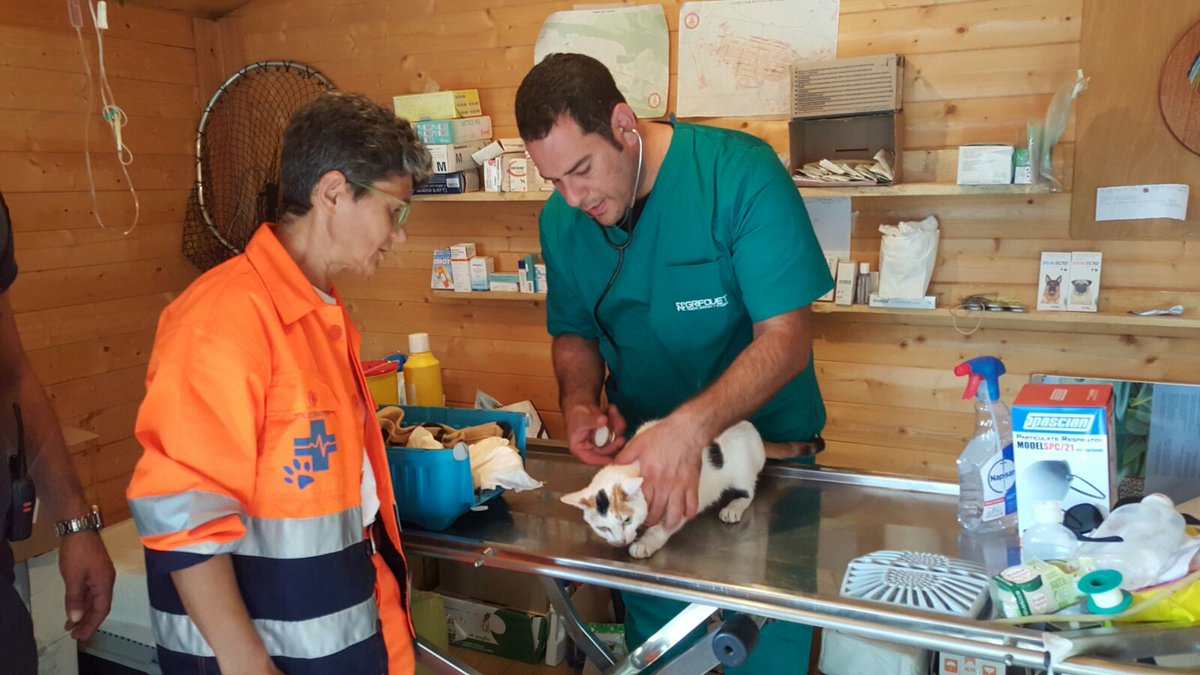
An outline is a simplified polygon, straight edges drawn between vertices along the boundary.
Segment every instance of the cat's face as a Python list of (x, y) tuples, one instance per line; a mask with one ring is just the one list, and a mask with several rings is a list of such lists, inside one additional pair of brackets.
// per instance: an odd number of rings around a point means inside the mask
[(586, 489), (562, 496), (561, 501), (581, 509), (588, 525), (610, 545), (621, 547), (627, 546), (637, 539), (638, 528), (643, 524), (647, 516), (648, 508), (644, 495), (641, 490), (642, 477), (629, 475), (625, 472), (612, 472), (601, 470)]

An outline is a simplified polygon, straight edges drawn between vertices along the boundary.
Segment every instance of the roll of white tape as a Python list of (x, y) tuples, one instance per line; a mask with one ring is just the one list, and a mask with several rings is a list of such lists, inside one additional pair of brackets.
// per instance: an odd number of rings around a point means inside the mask
[(616, 438), (609, 428), (605, 427), (600, 427), (595, 430), (594, 435), (594, 443), (596, 447), (604, 447), (613, 441)]

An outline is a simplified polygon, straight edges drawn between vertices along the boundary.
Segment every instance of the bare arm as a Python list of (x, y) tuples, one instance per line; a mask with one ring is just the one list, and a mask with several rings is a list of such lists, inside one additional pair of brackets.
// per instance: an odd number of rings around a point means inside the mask
[(650, 506), (647, 522), (653, 524), (666, 516), (666, 525), (671, 528), (682, 519), (692, 519), (698, 511), (698, 489), (702, 452), (724, 430), (736, 422), (751, 416), (808, 366), (812, 349), (812, 307), (805, 307), (754, 324), (754, 340), (715, 382), (662, 421), (632, 441), (616, 460), (621, 463), (640, 461), (644, 490)]
[(710, 441), (734, 423), (752, 416), (774, 397), (785, 385), (805, 370), (809, 363), (813, 347), (812, 307), (804, 307), (754, 324), (754, 338), (749, 347), (740, 354), (721, 377), (697, 396), (680, 407), (671, 417), (678, 415), (688, 424), (701, 430), (703, 436)]
[[(86, 515), (90, 508), (73, 468), (56, 413), (23, 349), (7, 293), (0, 293), (0, 395), (6, 404), (0, 414), (7, 418), (13, 416), (11, 403), (19, 403), (25, 431), (30, 467), (40, 502), (45, 505), (48, 517), (56, 521)], [(76, 640), (85, 640), (91, 637), (110, 610), (115, 571), (99, 536), (96, 532), (83, 532), (65, 536), (60, 547), (60, 570), (66, 586), (66, 628)]]
[(230, 557), (223, 554), (214, 556), (205, 562), (172, 572), (171, 576), (185, 609), (215, 653), (221, 672), (236, 675), (256, 673), (272, 674), (281, 672), (273, 664), (261, 638), (256, 631), (247, 611), (239, 590)]
[[(625, 421), (615, 406), (610, 406), (606, 414), (600, 407), (600, 395), (604, 380), (605, 366), (597, 342), (575, 335), (562, 335), (554, 338), (552, 345), (552, 359), (559, 390), (560, 411), (564, 414), (570, 451), (582, 461), (594, 465), (608, 464), (611, 457), (624, 443)], [(606, 425), (617, 438), (612, 442), (598, 449), (594, 441), (594, 430)]]

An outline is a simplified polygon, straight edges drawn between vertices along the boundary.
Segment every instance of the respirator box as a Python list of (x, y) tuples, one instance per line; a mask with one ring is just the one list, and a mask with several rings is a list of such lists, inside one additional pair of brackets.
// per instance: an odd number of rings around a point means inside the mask
[(1093, 504), (1106, 517), (1116, 496), (1117, 474), (1115, 444), (1113, 391), (1111, 385), (1077, 384), (1026, 384), (1013, 402), (1013, 454), (1019, 531), (1023, 531), (1034, 524), (1035, 505), (1041, 501), (1058, 501), (1064, 511), (1081, 503)]

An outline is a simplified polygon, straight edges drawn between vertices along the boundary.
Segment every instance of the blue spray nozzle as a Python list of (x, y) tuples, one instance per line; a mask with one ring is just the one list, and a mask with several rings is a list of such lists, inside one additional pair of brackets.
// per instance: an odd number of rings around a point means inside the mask
[(986, 381), (989, 400), (996, 401), (1000, 399), (1001, 392), (998, 378), (1006, 372), (1004, 365), (998, 358), (990, 356), (984, 356), (971, 359), (955, 367), (954, 371), (957, 376), (968, 376), (969, 380), (963, 397), (965, 401), (976, 396), (979, 387), (982, 382)]

